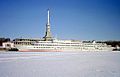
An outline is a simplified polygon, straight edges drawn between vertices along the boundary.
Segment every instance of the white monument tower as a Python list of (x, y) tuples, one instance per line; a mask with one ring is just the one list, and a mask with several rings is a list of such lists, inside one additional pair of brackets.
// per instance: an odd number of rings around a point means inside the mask
[(50, 28), (50, 13), (49, 8), (47, 12), (48, 12), (48, 20), (46, 26), (46, 32), (44, 37), (43, 37), (46, 41), (51, 40), (52, 40), (52, 38)]

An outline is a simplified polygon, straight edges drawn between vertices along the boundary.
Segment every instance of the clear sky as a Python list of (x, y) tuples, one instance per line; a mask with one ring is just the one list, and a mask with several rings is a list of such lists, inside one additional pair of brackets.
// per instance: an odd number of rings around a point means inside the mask
[(52, 35), (61, 39), (68, 39), (87, 40), (120, 40), (120, 0), (0, 0), (0, 37), (4, 37), (17, 38), (23, 37), (24, 38), (40, 38), (44, 37), (45, 33), (45, 28), (47, 21), (47, 11), (48, 7), (50, 9), (51, 17), (51, 27)]

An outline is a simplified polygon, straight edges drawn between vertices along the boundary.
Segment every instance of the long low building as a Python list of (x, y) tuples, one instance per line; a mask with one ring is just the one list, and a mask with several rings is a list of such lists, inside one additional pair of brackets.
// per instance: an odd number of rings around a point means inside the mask
[(48, 51), (53, 51), (57, 52), (62, 51), (111, 51), (114, 49), (109, 45), (108, 45), (105, 43), (96, 43), (95, 41), (89, 42), (74, 40), (61, 40), (53, 38), (51, 33), (50, 22), (50, 13), (48, 9), (47, 13), (48, 11), (48, 18), (46, 26), (46, 30), (45, 35), (42, 39), (33, 39), (29, 38), (31, 39), (27, 38), (29, 39), (22, 38), (18, 38), (13, 40), (13, 42), (16, 48), (18, 48), (19, 51), (43, 51), (43, 52), (45, 51), (50, 52)]

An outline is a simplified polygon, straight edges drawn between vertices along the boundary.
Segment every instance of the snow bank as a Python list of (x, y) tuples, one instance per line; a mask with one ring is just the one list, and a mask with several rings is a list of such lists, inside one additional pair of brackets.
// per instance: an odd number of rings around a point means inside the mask
[(75, 53), (57, 52), (4, 52), (0, 53), (0, 77), (120, 77), (120, 52), (85, 52)]

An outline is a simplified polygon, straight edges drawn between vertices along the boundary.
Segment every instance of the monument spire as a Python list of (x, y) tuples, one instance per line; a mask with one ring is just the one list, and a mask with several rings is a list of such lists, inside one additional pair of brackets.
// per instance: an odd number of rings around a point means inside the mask
[(49, 8), (47, 11), (48, 15), (47, 19), (46, 30), (45, 36), (43, 37), (46, 41), (51, 40), (52, 40), (51, 32), (50, 27), (50, 13)]
[(50, 13), (48, 8), (48, 20), (47, 25), (50, 25)]

